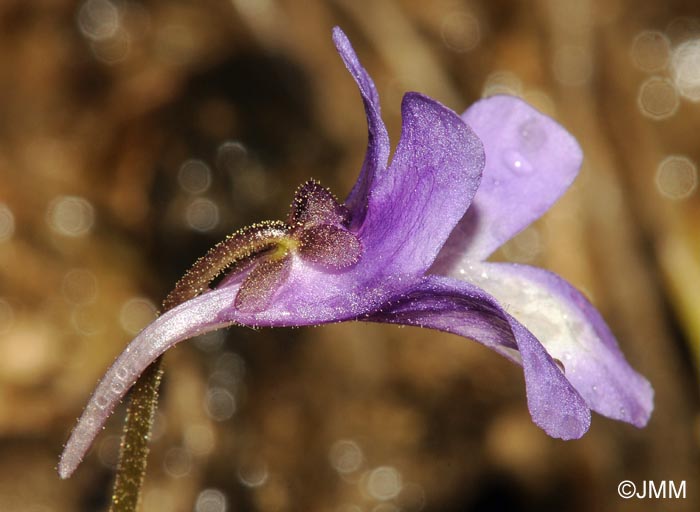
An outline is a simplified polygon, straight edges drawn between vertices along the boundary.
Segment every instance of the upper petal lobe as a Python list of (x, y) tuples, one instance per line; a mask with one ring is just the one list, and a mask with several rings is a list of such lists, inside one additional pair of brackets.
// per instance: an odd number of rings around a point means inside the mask
[(384, 171), (386, 167), (390, 149), (389, 137), (382, 119), (378, 94), (374, 82), (360, 62), (352, 46), (347, 37), (340, 28), (336, 27), (333, 30), (333, 39), (337, 49), (347, 68), (357, 84), (362, 98), (368, 125), (368, 144), (365, 159), (359, 176), (345, 203), (352, 214), (352, 226), (357, 227), (363, 222), (367, 208), (367, 197), (376, 175)]
[(484, 163), (483, 147), (478, 137), (455, 113), (434, 100), (416, 93), (408, 93), (402, 103), (402, 134), (392, 162), (386, 172), (377, 178), (369, 197), (369, 207), (365, 221), (358, 233), (365, 247), (365, 263), (373, 266), (382, 274), (422, 274), (430, 266), (456, 224), (464, 214), (478, 188)]
[(507, 96), (494, 96), (475, 103), (461, 116), (483, 142), (486, 156), (486, 163), (481, 184), (469, 210), (452, 234), (436, 265), (442, 268), (449, 267), (455, 260), (476, 261), (485, 259), (501, 245), (542, 215), (568, 188), (577, 174), (582, 160), (582, 152), (576, 140), (557, 123), (518, 98)]

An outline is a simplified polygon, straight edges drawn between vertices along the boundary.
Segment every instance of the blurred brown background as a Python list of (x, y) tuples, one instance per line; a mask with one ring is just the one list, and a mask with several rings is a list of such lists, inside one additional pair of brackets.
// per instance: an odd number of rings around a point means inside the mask
[[(335, 512), (700, 510), (698, 371), (700, 342), (700, 193), (697, 189), (700, 149), (700, 6), (695, 1), (543, 0), (532, 2), (466, 1), (117, 0), (5, 0), (0, 3), (0, 511), (100, 511), (107, 503), (123, 411), (118, 412), (72, 480), (59, 481), (54, 469), (60, 449), (100, 374), (137, 331), (154, 317), (157, 305), (189, 263), (229, 232), (257, 220), (283, 218), (296, 186), (313, 175), (342, 197), (354, 182), (364, 154), (366, 131), (360, 99), (330, 40), (332, 25), (345, 29), (378, 86), (386, 121), (395, 144), (400, 129), (399, 100), (407, 89), (427, 93), (459, 112), (481, 96), (504, 92), (520, 95), (563, 123), (580, 141), (587, 157), (579, 180), (553, 210), (500, 251), (499, 258), (531, 263), (555, 270), (584, 290), (608, 319), (631, 363), (651, 380), (656, 390), (656, 409), (648, 428), (641, 430), (594, 415), (592, 429), (582, 440), (566, 443), (549, 438), (530, 422), (520, 369), (475, 343), (435, 332), (361, 324), (257, 332), (236, 328), (183, 344), (167, 354), (164, 388), (143, 501), (145, 511), (326, 511)], [(685, 500), (621, 500), (616, 487), (623, 479), (688, 482)]]

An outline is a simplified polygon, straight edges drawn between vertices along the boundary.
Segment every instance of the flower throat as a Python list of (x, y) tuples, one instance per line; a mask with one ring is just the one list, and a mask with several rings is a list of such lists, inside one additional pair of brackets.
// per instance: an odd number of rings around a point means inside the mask
[(239, 279), (245, 271), (249, 271), (242, 284), (235, 300), (235, 307), (245, 312), (255, 312), (266, 308), (275, 293), (287, 278), (292, 268), (294, 255), (328, 272), (340, 271), (357, 263), (362, 255), (362, 246), (356, 235), (349, 231), (350, 215), (347, 209), (337, 201), (330, 191), (314, 180), (309, 180), (298, 188), (291, 206), (287, 221), (266, 221), (243, 228), (216, 245), (194, 263), (163, 302), (163, 307), (168, 310), (207, 291), (214, 280), (226, 273), (217, 287), (224, 286)]

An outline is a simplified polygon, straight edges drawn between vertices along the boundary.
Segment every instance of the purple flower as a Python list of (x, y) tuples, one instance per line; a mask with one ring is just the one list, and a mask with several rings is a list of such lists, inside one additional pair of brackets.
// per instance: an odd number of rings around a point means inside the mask
[(388, 166), (389, 142), (374, 84), (360, 63), (344, 33), (336, 27), (333, 36), (339, 52), (360, 89), (369, 127), (368, 151), (358, 180), (343, 206), (319, 184), (311, 181), (299, 187), (287, 222), (263, 223), (240, 231), (211, 250), (182, 281), (209, 283), (217, 274), (208, 270), (208, 259), (230, 263), (230, 273), (216, 286), (167, 311), (134, 339), (103, 377), (73, 432), (58, 466), (62, 478), (72, 474), (111, 412), (144, 369), (168, 348), (195, 335), (235, 324), (254, 327), (299, 326), (355, 320), (412, 325), (450, 332), (478, 341), (523, 367), (529, 408), (534, 422), (551, 436), (564, 439), (580, 438), (590, 426), (590, 411), (643, 427), (651, 414), (653, 391), (648, 382), (627, 364), (611, 332), (593, 306), (567, 282), (546, 270), (521, 265), (483, 261), (497, 248), (544, 213), (572, 183), (583, 158), (578, 144), (563, 128), (516, 97), (496, 96), (477, 102), (460, 117), (436, 101), (416, 93), (406, 93), (402, 103), (403, 130), (393, 160)]

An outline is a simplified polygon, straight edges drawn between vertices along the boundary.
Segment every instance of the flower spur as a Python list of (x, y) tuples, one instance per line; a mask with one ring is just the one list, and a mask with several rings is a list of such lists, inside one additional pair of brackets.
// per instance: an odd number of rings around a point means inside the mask
[[(336, 27), (333, 34), (335, 45), (359, 88), (368, 122), (368, 149), (358, 180), (342, 206), (319, 184), (309, 181), (298, 190), (287, 222), (263, 223), (240, 231), (212, 249), (194, 265), (164, 303), (174, 306), (143, 330), (114, 362), (95, 390), (61, 456), (58, 473), (64, 478), (72, 475), (111, 412), (147, 366), (175, 343), (231, 324), (254, 327), (299, 326), (354, 320), (412, 325), (450, 332), (478, 341), (523, 367), (528, 406), (534, 422), (551, 436), (563, 439), (580, 438), (590, 426), (590, 410), (643, 427), (651, 414), (653, 391), (649, 383), (629, 366), (599, 313), (582, 295), (561, 278), (540, 268), (483, 261), (497, 248), (544, 213), (568, 187), (577, 174), (582, 156), (578, 144), (563, 128), (516, 97), (496, 96), (477, 102), (460, 117), (436, 101), (416, 93), (407, 93), (402, 102), (402, 133), (391, 164), (387, 166), (389, 143), (373, 81), (361, 65), (344, 33)], [(208, 286), (225, 268), (228, 273), (217, 285)]]

